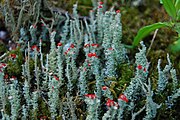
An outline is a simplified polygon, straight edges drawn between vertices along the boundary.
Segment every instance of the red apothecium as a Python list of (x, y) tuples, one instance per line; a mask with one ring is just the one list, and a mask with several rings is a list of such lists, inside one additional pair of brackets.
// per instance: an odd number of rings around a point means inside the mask
[(107, 90), (108, 87), (107, 86), (103, 86), (102, 89), (103, 90)]
[(62, 43), (60, 42), (56, 45), (58, 46), (62, 46)]
[(124, 94), (120, 94), (118, 98), (119, 99), (125, 101), (127, 103), (129, 101), (125, 95)]
[(142, 69), (142, 65), (138, 65), (137, 67), (140, 71)]
[(96, 97), (96, 95), (94, 94), (85, 94), (85, 97), (87, 97), (91, 99), (95, 99)]

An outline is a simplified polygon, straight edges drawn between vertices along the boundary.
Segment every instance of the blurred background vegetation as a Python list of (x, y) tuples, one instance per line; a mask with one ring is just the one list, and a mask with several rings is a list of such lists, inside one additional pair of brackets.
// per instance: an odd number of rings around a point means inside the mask
[[(111, 8), (113, 5), (116, 10), (120, 8), (122, 16), (123, 36), (123, 40), (122, 38), (123, 43), (128, 44), (132, 44), (132, 42), (138, 31), (141, 27), (162, 21), (169, 21), (170, 18), (165, 11), (163, 7), (160, 3), (159, 0), (145, 0), (141, 2), (137, 5), (133, 4), (134, 0), (102, 0), (105, 4), (107, 10)], [(166, 60), (166, 54), (169, 53), (171, 54), (171, 58), (175, 66), (178, 71), (177, 75), (178, 74), (180, 73), (180, 60), (179, 62), (180, 57), (180, 53), (173, 54), (170, 50), (169, 51), (168, 45), (172, 43), (176, 40), (174, 37), (178, 33), (176, 33), (171, 30), (167, 28), (162, 28), (162, 29), (158, 31), (157, 35), (150, 51), (148, 55), (149, 61), (151, 61), (151, 65), (155, 67), (157, 64), (158, 59), (161, 59)], [(57, 7), (67, 11), (72, 12), (72, 8), (74, 3), (78, 2), (78, 10), (80, 15), (84, 16), (88, 16), (89, 10), (93, 10), (93, 5), (91, 1), (92, 0), (59, 0), (53, 1), (49, 0), (50, 4)], [(145, 43), (147, 47), (149, 47), (154, 33), (151, 33), (148, 37), (144, 38)], [(134, 54), (138, 51), (133, 49), (129, 51), (130, 55), (129, 56), (134, 58)], [(163, 62), (166, 63), (166, 61)]]
[[(119, 9), (120, 10), (122, 15), (123, 37), (122, 41), (126, 44), (131, 44), (139, 29), (144, 26), (161, 21), (167, 21), (172, 18), (169, 17), (160, 3), (159, 0), (140, 0), (141, 1), (138, 5), (133, 2), (138, 0), (102, 0), (104, 3), (106, 9), (109, 10), (113, 5), (115, 10)], [(167, 52), (171, 54), (171, 59), (173, 60), (178, 73), (179, 75), (180, 69), (180, 53), (172, 54), (168, 48), (169, 44), (174, 42), (175, 40), (176, 39), (172, 36), (176, 36), (176, 33), (169, 29), (165, 28), (159, 30), (156, 37), (151, 49), (147, 57), (148, 57), (151, 62), (152, 67), (157, 65), (157, 61), (160, 57), (160, 59), (165, 59)], [(84, 16), (88, 16), (89, 11), (93, 9), (93, 5), (92, 0), (47, 0), (49, 7), (53, 8), (57, 8), (64, 11), (68, 11), (71, 14), (73, 6), (77, 1), (78, 3), (78, 9), (79, 15)], [(152, 32), (149, 36), (144, 39), (145, 41), (146, 46), (149, 47), (153, 36)], [(4, 17), (1, 12), (0, 15), (0, 30), (6, 25), (2, 24), (4, 23)], [(135, 57), (134, 56), (135, 52), (136, 54), (137, 49), (129, 50), (130, 56), (129, 54), (130, 59)], [(13, 4), (15, 7), (16, 0), (9, 0), (9, 1), (13, 7)], [(5, 4), (3, 3), (7, 0), (0, 0), (1, 4)], [(0, 50), (3, 52), (4, 48), (3, 46)], [(99, 0), (93, 0), (96, 1), (101, 1)]]

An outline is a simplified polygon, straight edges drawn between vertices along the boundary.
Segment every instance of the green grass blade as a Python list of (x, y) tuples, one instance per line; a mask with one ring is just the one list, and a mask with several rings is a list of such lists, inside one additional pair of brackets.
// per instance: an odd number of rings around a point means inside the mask
[(176, 0), (175, 5), (176, 11), (179, 11), (180, 9), (180, 0)]
[(157, 23), (143, 27), (139, 30), (135, 38), (134, 37), (133, 45), (134, 47), (138, 45), (143, 38), (145, 37), (151, 32), (155, 30), (163, 27), (167, 27), (171, 25), (169, 23), (165, 23), (159, 22)]
[(180, 20), (180, 8), (177, 13), (177, 20)]
[(163, 4), (164, 7), (166, 11), (169, 15), (170, 16), (174, 19), (176, 19), (176, 10), (175, 6), (172, 1), (173, 0), (162, 0)]

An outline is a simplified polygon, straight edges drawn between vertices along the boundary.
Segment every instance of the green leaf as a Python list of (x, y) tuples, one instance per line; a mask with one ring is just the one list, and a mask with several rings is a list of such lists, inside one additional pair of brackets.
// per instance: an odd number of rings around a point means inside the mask
[(177, 13), (177, 20), (180, 20), (180, 8)]
[(151, 32), (157, 29), (164, 27), (170, 27), (171, 26), (170, 23), (165, 23), (159, 22), (148, 26), (142, 27), (138, 32), (135, 38), (134, 37), (133, 45), (134, 47), (138, 45), (143, 38), (145, 37)]
[(170, 46), (171, 51), (175, 53), (180, 52), (180, 38), (171, 45)]
[(180, 9), (180, 0), (176, 0), (175, 5), (176, 11), (179, 11)]
[(176, 19), (176, 10), (175, 6), (172, 1), (173, 0), (162, 0), (163, 4), (164, 7), (166, 11), (169, 15), (170, 16), (174, 19)]

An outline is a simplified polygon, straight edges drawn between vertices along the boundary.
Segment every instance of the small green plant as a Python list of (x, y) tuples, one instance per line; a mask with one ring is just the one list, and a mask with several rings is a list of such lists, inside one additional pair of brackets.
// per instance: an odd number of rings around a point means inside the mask
[(170, 46), (172, 52), (180, 52), (180, 21), (179, 23), (180, 19), (180, 0), (160, 0), (160, 3), (162, 3), (166, 11), (171, 18), (170, 21), (166, 22), (160, 22), (149, 25), (141, 28), (138, 32), (135, 38), (134, 39), (132, 46), (133, 48), (137, 46), (140, 42), (144, 38), (151, 32), (155, 30), (160, 28), (167, 27), (172, 29), (177, 32), (178, 36), (176, 41), (172, 44)]

